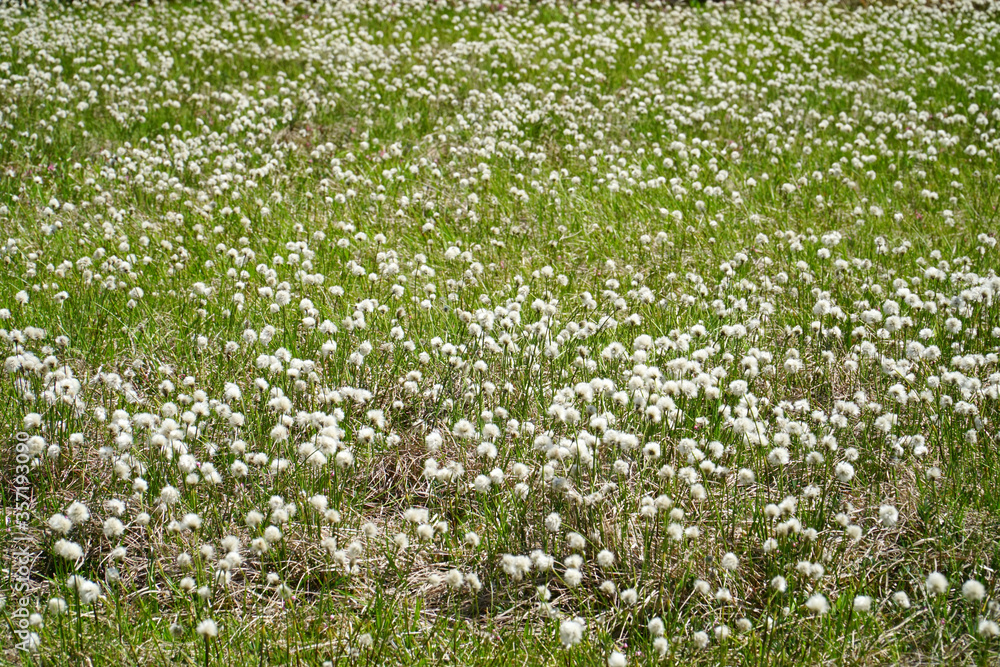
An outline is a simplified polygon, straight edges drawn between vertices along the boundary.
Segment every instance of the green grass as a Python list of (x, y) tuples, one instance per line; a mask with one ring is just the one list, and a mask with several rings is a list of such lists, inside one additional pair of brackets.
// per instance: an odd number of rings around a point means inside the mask
[[(990, 664), (998, 660), (996, 574), (1000, 564), (997, 440), (1000, 328), (997, 234), (998, 4), (820, 4), (386, 3), (42, 3), (0, 10), (0, 415), (8, 445), (0, 449), (1, 663), (31, 665), (620, 664), (724, 664)], [(578, 621), (582, 641), (563, 646)]]

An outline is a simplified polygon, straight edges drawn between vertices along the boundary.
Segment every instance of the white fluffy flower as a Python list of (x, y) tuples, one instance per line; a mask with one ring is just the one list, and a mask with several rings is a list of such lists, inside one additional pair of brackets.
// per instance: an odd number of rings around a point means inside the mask
[(211, 619), (205, 619), (197, 624), (196, 630), (197, 634), (206, 640), (216, 638), (219, 633), (218, 627), (215, 621)]
[(925, 583), (925, 587), (929, 595), (942, 595), (948, 592), (949, 588), (949, 583), (946, 577), (939, 572), (935, 571), (929, 574)]
[(814, 614), (819, 615), (826, 614), (830, 609), (829, 603), (824, 595), (820, 594), (814, 594), (806, 601), (805, 605), (808, 610)]
[(575, 620), (563, 620), (560, 625), (560, 640), (565, 647), (569, 648), (578, 644), (582, 641), (584, 628), (582, 624)]

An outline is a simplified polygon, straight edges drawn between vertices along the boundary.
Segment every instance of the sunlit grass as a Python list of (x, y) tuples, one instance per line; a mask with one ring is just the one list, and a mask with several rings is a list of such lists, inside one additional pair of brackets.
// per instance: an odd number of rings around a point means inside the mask
[(0, 9), (0, 336), (5, 346), (0, 418), (9, 439), (2, 460), (3, 660), (15, 664), (820, 664), (975, 663), (997, 660), (997, 401), (1000, 396), (997, 228), (998, 4), (803, 4), (371, 3), (49, 3)]

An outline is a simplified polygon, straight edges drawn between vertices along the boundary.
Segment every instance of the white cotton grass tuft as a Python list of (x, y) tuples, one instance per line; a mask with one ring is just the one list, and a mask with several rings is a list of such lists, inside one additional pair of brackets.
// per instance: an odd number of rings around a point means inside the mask
[(610, 653), (607, 659), (607, 667), (626, 667), (627, 663), (627, 659), (624, 653), (615, 650)]
[(993, 620), (983, 618), (978, 621), (977, 628), (977, 633), (985, 639), (992, 639), (1000, 636), (1000, 626)]
[(934, 571), (927, 576), (925, 583), (925, 588), (928, 594), (934, 596), (943, 595), (947, 593), (949, 589), (949, 583), (947, 578), (942, 574), (940, 572)]
[(206, 641), (218, 637), (219, 631), (217, 624), (213, 619), (204, 619), (197, 624), (196, 629), (196, 633)]
[(895, 527), (899, 518), (898, 510), (893, 505), (885, 504), (879, 507), (879, 517), (882, 524), (889, 528)]
[(775, 447), (768, 455), (767, 460), (772, 466), (779, 467), (787, 465), (790, 461), (790, 454), (788, 449), (784, 447)]
[(110, 517), (103, 523), (103, 532), (106, 537), (110, 539), (114, 539), (120, 537), (125, 531), (124, 524), (116, 517)]
[(724, 570), (731, 572), (733, 572), (737, 570), (740, 564), (739, 559), (734, 553), (730, 552), (724, 555), (721, 560), (721, 564)]
[(48, 527), (55, 533), (63, 535), (67, 534), (73, 527), (73, 521), (64, 514), (57, 513), (52, 515), (47, 522)]
[(88, 605), (95, 603), (101, 597), (101, 590), (100, 585), (81, 576), (77, 575), (71, 575), (67, 580), (67, 587), (79, 597), (80, 604)]
[(826, 597), (821, 594), (814, 594), (806, 600), (805, 607), (812, 613), (816, 615), (824, 615), (830, 611), (830, 605)]
[(66, 560), (74, 562), (81, 560), (85, 556), (82, 548), (77, 542), (61, 539), (55, 543), (53, 550), (54, 554)]
[(89, 509), (82, 503), (75, 501), (67, 507), (65, 514), (74, 525), (82, 524), (88, 521), (91, 515)]
[(981, 602), (986, 596), (986, 590), (984, 585), (976, 579), (969, 579), (962, 585), (962, 594), (966, 601), (974, 603)]
[(567, 648), (571, 648), (582, 642), (584, 627), (582, 623), (576, 620), (565, 620), (560, 623), (559, 631), (560, 639), (563, 646)]

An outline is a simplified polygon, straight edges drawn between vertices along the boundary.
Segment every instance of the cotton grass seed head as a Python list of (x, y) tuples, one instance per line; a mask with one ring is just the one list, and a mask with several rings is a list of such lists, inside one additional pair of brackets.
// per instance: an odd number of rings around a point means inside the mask
[(575, 620), (565, 620), (560, 623), (559, 632), (561, 644), (566, 648), (570, 648), (578, 644), (582, 641), (584, 628), (582, 624)]
[(974, 579), (969, 579), (962, 585), (962, 596), (969, 602), (980, 602), (986, 597), (986, 590), (982, 583)]
[(947, 593), (949, 589), (949, 583), (946, 577), (939, 572), (934, 571), (927, 576), (925, 583), (925, 589), (929, 595), (943, 595)]
[(213, 619), (204, 619), (197, 624), (196, 633), (205, 640), (207, 641), (218, 637), (219, 631), (217, 624)]

